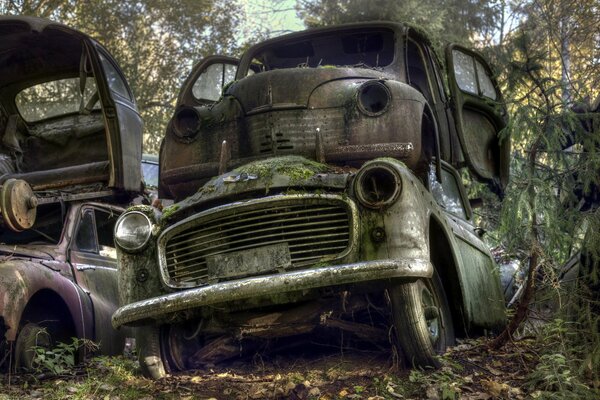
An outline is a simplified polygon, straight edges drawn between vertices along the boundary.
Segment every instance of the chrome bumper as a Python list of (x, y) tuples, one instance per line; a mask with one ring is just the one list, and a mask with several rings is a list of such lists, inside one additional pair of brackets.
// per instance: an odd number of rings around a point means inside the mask
[(145, 320), (157, 319), (180, 311), (222, 303), (297, 291), (371, 281), (379, 281), (397, 278), (430, 278), (434, 269), (428, 260), (416, 259), (401, 259), (399, 260), (381, 260), (323, 267), (247, 278), (219, 283), (186, 290), (141, 301), (126, 305), (120, 308), (113, 314), (112, 323), (115, 328)]

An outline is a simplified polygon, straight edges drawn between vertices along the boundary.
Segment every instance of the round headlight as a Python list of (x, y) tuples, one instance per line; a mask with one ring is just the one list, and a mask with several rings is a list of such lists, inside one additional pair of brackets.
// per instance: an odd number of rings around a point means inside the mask
[(140, 250), (146, 245), (150, 238), (152, 231), (152, 224), (149, 218), (144, 214), (138, 211), (131, 211), (122, 215), (117, 222), (115, 228), (115, 241), (120, 247), (127, 251), (136, 251)]
[(173, 125), (174, 131), (177, 136), (182, 139), (191, 139), (198, 133), (200, 126), (200, 116), (198, 112), (195, 108), (191, 107), (183, 107), (177, 110), (173, 118)]
[(357, 104), (360, 111), (369, 116), (375, 116), (383, 114), (388, 109), (391, 102), (391, 94), (387, 86), (383, 83), (379, 81), (367, 81), (358, 88), (357, 97)]
[(393, 167), (382, 163), (373, 163), (365, 166), (357, 174), (355, 182), (355, 190), (357, 198), (364, 206), (371, 208), (381, 208), (389, 205), (396, 201), (402, 190), (402, 182), (400, 177)]

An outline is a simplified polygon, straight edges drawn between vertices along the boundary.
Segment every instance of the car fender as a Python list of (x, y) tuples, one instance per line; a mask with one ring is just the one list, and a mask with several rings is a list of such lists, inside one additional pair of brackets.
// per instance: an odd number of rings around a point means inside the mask
[[(42, 291), (51, 291), (63, 301), (71, 316), (75, 329), (75, 334), (79, 337), (93, 339), (93, 310), (90, 298), (82, 289), (73, 282), (71, 276), (65, 276), (55, 269), (40, 262), (14, 258), (0, 262), (0, 315), (4, 320), (6, 328), (6, 340), (11, 341), (15, 340), (23, 312), (31, 300)], [(48, 304), (49, 309), (53, 306)]]

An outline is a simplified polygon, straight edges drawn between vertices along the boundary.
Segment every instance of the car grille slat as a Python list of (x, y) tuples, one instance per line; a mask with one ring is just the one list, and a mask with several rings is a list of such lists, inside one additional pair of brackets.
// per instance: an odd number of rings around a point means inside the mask
[[(264, 239), (281, 236), (281, 234), (276, 232), (271, 234), (248, 237), (236, 240), (237, 237), (242, 236), (249, 236), (247, 231), (241, 233), (228, 235), (228, 241), (224, 243), (213, 245), (208, 245), (223, 240), (220, 238), (213, 239), (196, 245), (193, 247), (201, 247), (189, 252), (190, 247), (188, 247), (184, 250), (188, 256), (199, 252), (210, 251), (213, 249), (225, 246), (229, 246), (256, 240), (258, 241)], [(342, 222), (345, 220), (322, 221), (308, 224), (295, 224), (285, 227), (291, 229), (288, 233), (290, 235), (302, 234), (306, 233), (327, 231), (339, 229), (339, 226), (320, 228), (314, 228), (306, 230), (294, 230), (294, 228), (301, 228), (309, 226), (313, 227), (331, 223)], [(281, 230), (281, 227), (273, 227), (259, 230), (254, 234), (259, 233)], [(167, 257), (167, 259), (173, 259), (175, 256), (171, 254), (177, 254), (179, 250), (172, 250)], [(215, 234), (221, 235), (227, 234), (227, 232), (219, 232)], [(243, 248), (244, 246), (239, 247)]]
[[(343, 257), (350, 250), (352, 239), (354, 213), (347, 200), (343, 199), (339, 196), (293, 195), (282, 196), (226, 207), (218, 208), (212, 212), (207, 212), (183, 222), (166, 231), (159, 241), (159, 261), (167, 284), (172, 287), (186, 287), (205, 284), (211, 279), (219, 279), (224, 277), (210, 276), (208, 265), (210, 257), (269, 246), (286, 244), (289, 250), (292, 267), (306, 266)], [(245, 276), (244, 271), (240, 271), (239, 276)]]
[[(171, 250), (167, 249), (167, 259), (169, 255), (179, 251), (187, 250), (198, 246), (197, 241), (202, 240), (208, 237), (213, 237), (215, 234), (215, 230), (204, 235), (196, 236), (200, 233), (208, 231), (204, 229), (189, 234), (187, 239), (177, 243), (177, 249)], [(237, 232), (241, 234), (245, 234), (245, 227), (232, 223), (228, 224), (231, 228), (219, 229), (218, 234), (226, 234), (232, 236)], [(339, 213), (334, 214), (318, 215), (317, 217), (313, 217), (317, 223), (316, 219), (324, 219), (330, 217), (337, 217), (344, 216), (347, 214)], [(253, 226), (257, 228), (261, 226), (272, 225), (273, 221), (254, 223)], [(300, 217), (290, 218), (286, 220), (286, 222), (297, 221), (301, 221), (306, 219), (305, 215)], [(209, 243), (219, 239), (215, 239), (207, 242), (202, 242), (202, 244)], [(181, 247), (182, 244), (186, 244), (191, 243), (186, 247)], [(275, 229), (278, 227), (274, 227), (270, 229)], [(293, 226), (289, 225), (288, 228)], [(255, 220), (258, 218), (252, 218)], [(218, 227), (222, 228), (222, 226)]]
[[(328, 234), (322, 235), (315, 236), (313, 242), (289, 245), (290, 249), (300, 247), (313, 246), (317, 243), (319, 244), (342, 243), (346, 244), (348, 241), (347, 235), (335, 234)], [(200, 263), (196, 263), (196, 261), (205, 259), (207, 257), (225, 253), (228, 251), (223, 250), (204, 254), (204, 253), (191, 258), (186, 258), (185, 261), (174, 264), (178, 272), (178, 273), (190, 268), (194, 268), (200, 265)], [(339, 237), (339, 239), (334, 241), (320, 241), (319, 239), (324, 237)], [(264, 242), (263, 245), (267, 245), (281, 243), (280, 239), (268, 242)], [(254, 244), (241, 247), (237, 247), (237, 251), (254, 247)], [(168, 257), (167, 260), (171, 260)]]

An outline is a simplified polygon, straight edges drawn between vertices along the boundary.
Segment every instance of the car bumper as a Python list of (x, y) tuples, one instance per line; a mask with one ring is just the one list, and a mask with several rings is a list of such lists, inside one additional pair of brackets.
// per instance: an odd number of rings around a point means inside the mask
[(298, 291), (373, 281), (379, 281), (400, 278), (426, 278), (431, 277), (433, 268), (428, 260), (416, 259), (397, 259), (393, 260), (380, 260), (331, 266), (246, 278), (232, 281), (228, 281), (190, 289), (129, 304), (120, 308), (113, 314), (112, 323), (115, 328), (125, 325), (137, 325), (157, 320), (181, 311), (222, 303)]

